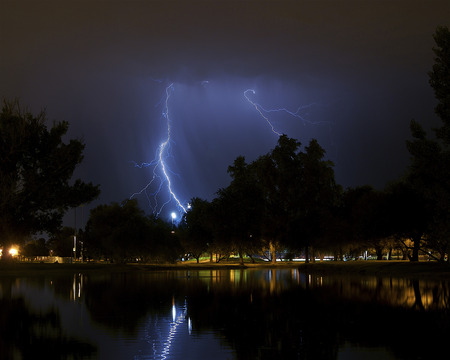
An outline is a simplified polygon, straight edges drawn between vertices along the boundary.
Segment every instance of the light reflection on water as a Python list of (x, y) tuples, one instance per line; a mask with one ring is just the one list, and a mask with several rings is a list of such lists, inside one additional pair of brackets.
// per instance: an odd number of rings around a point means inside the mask
[[(352, 359), (366, 352), (365, 358), (374, 357), (381, 359), (414, 359), (439, 349), (439, 339), (450, 330), (449, 318), (450, 300), (449, 282), (369, 277), (343, 277), (306, 275), (294, 268), (288, 269), (177, 270), (173, 271), (138, 272), (115, 274), (78, 273), (64, 276), (46, 275), (21, 278), (0, 277), (0, 359), (33, 359), (39, 356), (57, 359), (210, 359), (259, 359), (286, 358), (311, 359), (315, 358)], [(413, 326), (418, 329), (428, 349), (414, 348), (411, 352), (403, 349)], [(384, 331), (375, 330), (380, 324), (388, 325)]]
[(449, 288), (449, 281), (437, 281), (397, 278), (383, 278), (371, 276), (347, 278), (316, 276), (308, 275), (307, 283), (312, 287), (325, 287), (330, 290), (332, 289), (341, 297), (358, 299), (359, 301), (374, 302), (395, 306), (399, 306), (407, 308), (417, 308), (423, 310), (429, 310), (433, 309), (437, 310), (450, 308)]

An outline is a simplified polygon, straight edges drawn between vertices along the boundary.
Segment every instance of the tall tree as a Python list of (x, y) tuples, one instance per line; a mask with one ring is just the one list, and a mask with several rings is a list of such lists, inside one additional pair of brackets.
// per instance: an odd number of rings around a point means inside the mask
[(218, 237), (225, 237), (231, 251), (238, 253), (240, 257), (240, 262), (243, 263), (243, 255), (250, 255), (258, 253), (261, 248), (260, 236), (261, 218), (263, 209), (262, 196), (260, 189), (256, 184), (255, 174), (251, 168), (245, 161), (244, 157), (238, 156), (232, 165), (228, 167), (228, 172), (231, 176), (232, 180), (229, 186), (218, 191), (218, 197), (215, 203), (215, 208), (216, 216), (221, 217), (221, 225), (219, 229), (216, 233)]
[(100, 205), (91, 210), (89, 219), (86, 228), (86, 235), (85, 246), (87, 253), (94, 257), (105, 257), (116, 262), (124, 262), (132, 258), (139, 258), (143, 255), (145, 246), (144, 243), (149, 240), (149, 225), (144, 213), (138, 206), (136, 200), (131, 200), (122, 205), (117, 203), (113, 203), (109, 205)]
[[(442, 126), (434, 130), (438, 139), (429, 139), (423, 128), (415, 121), (411, 121), (411, 131), (413, 140), (407, 142), (407, 147), (411, 157), (411, 163), (407, 176), (407, 180), (418, 198), (422, 201), (430, 219), (423, 234), (417, 235), (415, 241), (418, 242), (425, 238), (433, 239), (434, 243), (439, 244), (441, 254), (450, 250), (450, 184), (448, 180), (450, 176), (450, 30), (445, 27), (438, 27), (434, 35), (436, 46), (433, 50), (436, 56), (432, 71), (429, 72), (430, 82), (438, 102), (435, 111), (442, 121)], [(412, 260), (418, 260), (417, 252)]]
[(73, 247), (74, 249), (74, 228), (65, 226), (60, 229), (52, 234), (48, 241), (49, 248), (54, 256), (65, 257), (74, 257)]
[[(428, 138), (425, 132), (419, 124), (413, 121), (411, 123), (411, 131), (414, 139), (406, 142), (408, 150), (411, 155), (411, 162), (406, 179), (412, 192), (414, 192), (413, 198), (420, 200), (413, 209), (409, 210), (419, 214), (426, 213), (426, 223), (422, 228), (422, 234), (416, 233), (412, 240), (416, 242), (414, 245), (415, 250), (412, 260), (417, 261), (418, 259), (419, 242), (422, 242), (426, 238), (434, 238), (435, 243), (441, 243), (446, 249), (450, 249), (450, 184), (448, 180), (450, 177), (450, 150), (446, 146), (439, 142)], [(413, 215), (413, 217), (418, 217), (418, 215)]]
[(49, 249), (46, 242), (44, 238), (39, 238), (39, 239), (28, 242), (25, 246), (22, 251), (22, 255), (29, 258), (33, 258), (39, 256), (48, 256), (49, 254)]
[[(348, 207), (348, 213), (351, 226), (351, 232), (348, 237), (353, 246), (353, 250), (367, 250), (367, 248), (372, 248), (376, 250), (377, 260), (382, 260), (383, 252), (386, 248), (389, 236), (392, 234), (391, 227), (391, 219), (394, 212), (390, 211), (388, 197), (386, 192), (376, 190), (369, 186), (363, 186), (351, 189), (347, 189), (344, 199), (345, 206)], [(394, 214), (398, 216), (402, 214)], [(393, 220), (398, 222), (398, 219)]]
[(324, 241), (328, 249), (334, 252), (335, 260), (343, 259), (345, 254), (352, 256), (361, 253), (362, 246), (366, 247), (361, 240), (363, 232), (361, 224), (362, 220), (359, 213), (359, 209), (374, 190), (369, 185), (352, 188), (347, 188), (341, 195), (339, 203), (337, 207), (334, 211), (329, 226), (329, 232), (333, 235)]
[(143, 260), (160, 263), (163, 262), (168, 262), (172, 263), (177, 261), (183, 253), (180, 242), (180, 238), (178, 229), (174, 229), (172, 224), (153, 215), (150, 215), (147, 219), (149, 226), (149, 232), (146, 241), (141, 245)]
[(191, 200), (191, 209), (184, 215), (179, 227), (180, 239), (185, 252), (189, 254), (196, 259), (198, 264), (201, 255), (207, 251), (209, 246), (212, 242), (211, 205), (207, 200), (201, 199), (196, 197)]
[(263, 196), (263, 219), (261, 222), (261, 235), (268, 244), (271, 255), (272, 262), (276, 262), (276, 251), (281, 245), (285, 246), (289, 225), (296, 209), (301, 205), (297, 202), (299, 192), (301, 188), (302, 167), (299, 155), (301, 143), (296, 140), (283, 135), (278, 140), (277, 146), (269, 153), (259, 158), (253, 162), (252, 167), (256, 173), (256, 178), (257, 184), (261, 189)]
[(339, 197), (340, 187), (335, 183), (333, 165), (330, 161), (324, 160), (325, 151), (315, 139), (311, 140), (305, 151), (301, 151), (301, 143), (284, 135), (279, 138), (276, 148), (269, 153), (259, 158), (250, 165), (256, 174), (255, 182), (260, 189), (263, 207), (263, 218), (261, 222), (262, 237), (269, 242), (269, 247), (272, 253), (272, 260), (275, 261), (275, 251), (278, 246), (288, 247), (295, 250), (306, 249), (324, 235), (332, 207), (336, 204)]
[(126, 262), (136, 260), (158, 262), (173, 261), (180, 256), (180, 248), (177, 237), (171, 233), (171, 225), (153, 216), (147, 217), (143, 210), (139, 208), (136, 200), (128, 200), (122, 204), (114, 203), (107, 205), (100, 205), (91, 210), (85, 233), (85, 251), (88, 256), (95, 258), (102, 258), (117, 262)]
[[(423, 248), (425, 244), (425, 235), (428, 231), (430, 222), (432, 218), (433, 208), (430, 202), (426, 201), (422, 191), (417, 191), (418, 183), (411, 180), (407, 181), (402, 179), (387, 186), (385, 191), (388, 205), (385, 213), (390, 220), (388, 228), (389, 233), (399, 240), (407, 251), (408, 257), (413, 261), (418, 261), (419, 257), (419, 253)], [(411, 240), (412, 246), (407, 245), (406, 240)]]
[(433, 49), (435, 56), (435, 62), (432, 69), (429, 73), (429, 82), (434, 91), (436, 98), (438, 102), (435, 108), (436, 113), (444, 124), (436, 130), (437, 136), (444, 141), (445, 144), (450, 145), (450, 31), (447, 27), (439, 26), (433, 35), (436, 45)]
[(325, 151), (319, 144), (316, 139), (312, 139), (309, 144), (305, 149), (306, 151), (299, 154), (301, 160), (302, 172), (301, 183), (297, 185), (297, 191), (298, 197), (295, 198), (296, 203), (291, 207), (295, 215), (294, 219), (294, 223), (299, 228), (295, 236), (301, 240), (294, 241), (306, 249), (306, 258), (308, 258), (308, 249), (310, 246), (320, 248), (325, 237), (329, 235), (328, 230), (333, 211), (337, 205), (341, 195), (342, 189), (335, 181), (333, 166), (332, 162), (324, 159), (325, 155)]
[(39, 232), (53, 232), (61, 225), (63, 216), (68, 209), (91, 201), (99, 195), (99, 188), (91, 183), (85, 183), (79, 179), (72, 181), (73, 173), (77, 165), (81, 163), (85, 145), (79, 140), (70, 139), (68, 143), (63, 142), (62, 138), (67, 132), (69, 124), (65, 121), (53, 123), (52, 127), (47, 128), (47, 119), (44, 110), (35, 116), (29, 111), (22, 109), (18, 101), (8, 101), (4, 100), (0, 117), (0, 234), (4, 247), (13, 242), (21, 242), (30, 235)]

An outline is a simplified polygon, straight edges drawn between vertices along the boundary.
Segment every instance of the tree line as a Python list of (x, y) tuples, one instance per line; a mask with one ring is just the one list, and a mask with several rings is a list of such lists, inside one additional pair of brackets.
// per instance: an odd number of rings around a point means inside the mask
[[(417, 261), (420, 254), (442, 261), (448, 260), (450, 232), (450, 32), (446, 27), (438, 27), (435, 33), (435, 62), (429, 74), (429, 81), (437, 100), (435, 111), (443, 124), (433, 131), (435, 136), (429, 137), (419, 123), (413, 120), (410, 124), (411, 138), (406, 144), (411, 161), (404, 175), (381, 190), (366, 186), (343, 189), (335, 180), (333, 163), (325, 158), (325, 151), (314, 138), (306, 146), (283, 134), (273, 149), (249, 163), (241, 155), (227, 168), (231, 179), (229, 186), (218, 190), (213, 201), (193, 197), (191, 207), (175, 230), (172, 225), (153, 216), (147, 216), (134, 200), (99, 206), (92, 210), (85, 229), (79, 235), (84, 257), (117, 261), (174, 261), (187, 255), (197, 259), (206, 254), (216, 261), (235, 253), (243, 261), (243, 256), (264, 256), (274, 261), (278, 257), (290, 258), (300, 255), (308, 260), (330, 254), (336, 258), (355, 257), (372, 248), (378, 260), (395, 252), (403, 258)], [(68, 124), (64, 122), (57, 123), (48, 131), (44, 112), (36, 116), (21, 109), (17, 101), (4, 101), (0, 121), (1, 138), (0, 143), (0, 240), (4, 250), (9, 244), (28, 242), (22, 251), (30, 255), (51, 250), (59, 254), (70, 253), (69, 241), (74, 229), (61, 228), (62, 217), (68, 209), (91, 201), (99, 195), (99, 187), (79, 180), (70, 182), (75, 166), (81, 162), (84, 145), (80, 140), (72, 140), (66, 145), (61, 138), (67, 132)], [(31, 235), (44, 231), (50, 234), (49, 241), (29, 240)]]

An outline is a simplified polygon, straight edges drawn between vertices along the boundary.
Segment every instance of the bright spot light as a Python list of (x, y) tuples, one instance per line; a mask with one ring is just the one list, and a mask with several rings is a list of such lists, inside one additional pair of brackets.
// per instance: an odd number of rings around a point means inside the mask
[(177, 216), (175, 212), (172, 212), (171, 215), (172, 219), (175, 220)]
[(12, 248), (9, 250), (9, 254), (12, 256), (14, 256), (18, 255), (18, 250), (16, 248)]
[(174, 323), (176, 319), (176, 309), (174, 304), (172, 307), (172, 317)]

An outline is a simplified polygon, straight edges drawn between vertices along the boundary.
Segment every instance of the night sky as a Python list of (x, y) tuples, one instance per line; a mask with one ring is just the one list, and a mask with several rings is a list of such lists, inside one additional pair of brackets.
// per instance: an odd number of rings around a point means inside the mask
[[(334, 162), (337, 182), (345, 187), (369, 184), (379, 188), (403, 174), (410, 160), (404, 142), (410, 137), (409, 122), (414, 118), (428, 129), (440, 124), (434, 113), (435, 100), (426, 75), (433, 65), (433, 33), (438, 25), (450, 26), (450, 1), (340, 1), (141, 1), (1, 1), (0, 5), (0, 96), (9, 99), (17, 97), (35, 113), (45, 107), (50, 120), (67, 120), (70, 124), (68, 138), (81, 138), (86, 144), (85, 157), (75, 176), (101, 185), (102, 194), (90, 206), (124, 200), (142, 189), (152, 178), (152, 167), (138, 168), (133, 163), (151, 162), (157, 155), (158, 146), (167, 138), (167, 120), (164, 116), (166, 89), (172, 83), (168, 102), (171, 127), (170, 157), (166, 159), (174, 191), (184, 205), (194, 196), (211, 200), (219, 188), (227, 186), (230, 180), (226, 170), (237, 156), (244, 155), (249, 162), (276, 146), (277, 138), (266, 121), (246, 99), (243, 92), (252, 88), (256, 93), (246, 92), (252, 100), (267, 110), (285, 108), (295, 113), (300, 106), (298, 118), (286, 112), (265, 112), (277, 131), (299, 140), (304, 146), (314, 137), (326, 149), (328, 158)], [(148, 212), (152, 209), (144, 196), (137, 196), (140, 206)], [(172, 200), (160, 214), (166, 218), (176, 207)], [(160, 205), (168, 198), (158, 198)]]

